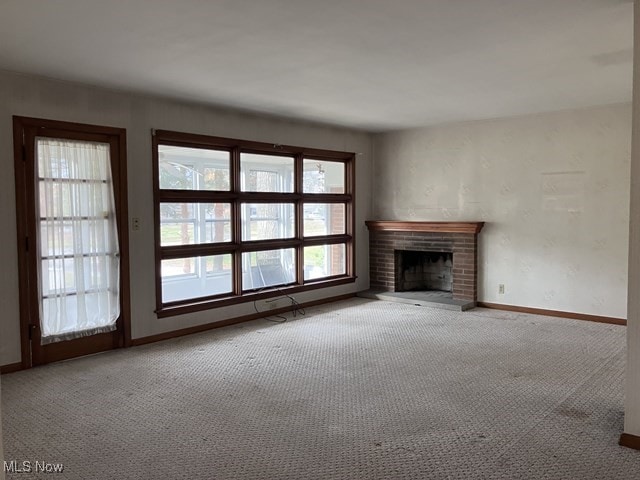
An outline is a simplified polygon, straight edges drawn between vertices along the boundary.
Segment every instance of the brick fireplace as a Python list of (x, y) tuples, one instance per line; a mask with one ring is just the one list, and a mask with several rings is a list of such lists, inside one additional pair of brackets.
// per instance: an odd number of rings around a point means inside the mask
[[(477, 302), (477, 238), (485, 222), (414, 222), (392, 221), (366, 221), (370, 234), (370, 284), (372, 289), (391, 291), (403, 290), (407, 284), (413, 289), (424, 288), (428, 290), (432, 285), (435, 290), (450, 290), (453, 299), (473, 302)], [(409, 260), (402, 260), (405, 256)]]

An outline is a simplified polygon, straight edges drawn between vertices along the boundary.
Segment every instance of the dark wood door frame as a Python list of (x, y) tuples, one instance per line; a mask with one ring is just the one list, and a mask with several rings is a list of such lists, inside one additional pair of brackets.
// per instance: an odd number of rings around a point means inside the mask
[[(34, 155), (33, 149), (35, 136), (39, 130), (49, 135), (59, 132), (62, 137), (71, 138), (80, 134), (97, 136), (102, 135), (113, 138), (110, 145), (118, 152), (118, 160), (113, 172), (116, 203), (116, 213), (120, 254), (120, 283), (121, 313), (118, 328), (123, 330), (122, 341), (113, 347), (125, 347), (131, 345), (130, 311), (130, 291), (128, 237), (127, 178), (126, 159), (126, 130), (121, 128), (98, 126), (25, 117), (13, 116), (15, 182), (16, 188), (16, 210), (19, 282), (20, 327), (21, 337), (21, 360), (22, 368), (30, 368), (33, 364), (31, 342), (33, 309), (37, 307), (31, 294), (34, 290), (33, 282), (38, 282), (37, 269), (31, 255), (37, 255), (36, 238), (30, 212), (35, 211), (35, 194), (33, 190), (34, 180), (29, 178), (34, 169), (26, 160), (27, 154)], [(77, 350), (76, 355), (83, 355), (82, 350)]]

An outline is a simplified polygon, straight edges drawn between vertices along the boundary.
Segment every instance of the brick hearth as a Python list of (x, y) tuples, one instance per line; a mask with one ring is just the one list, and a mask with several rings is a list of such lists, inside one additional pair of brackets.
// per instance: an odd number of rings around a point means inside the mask
[(453, 284), (452, 291), (453, 299), (477, 302), (477, 236), (485, 222), (411, 222), (389, 221), (367, 221), (366, 223), (370, 231), (370, 285), (372, 289), (394, 291), (396, 283), (395, 272), (395, 251), (400, 250), (439, 252), (451, 252), (453, 256)]

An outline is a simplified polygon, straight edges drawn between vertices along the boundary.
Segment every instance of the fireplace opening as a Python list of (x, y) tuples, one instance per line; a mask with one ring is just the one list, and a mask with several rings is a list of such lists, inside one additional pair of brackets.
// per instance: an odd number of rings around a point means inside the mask
[(433, 291), (452, 292), (453, 276), (452, 272), (453, 260), (453, 254), (449, 252), (407, 251), (402, 250), (395, 250), (395, 291)]

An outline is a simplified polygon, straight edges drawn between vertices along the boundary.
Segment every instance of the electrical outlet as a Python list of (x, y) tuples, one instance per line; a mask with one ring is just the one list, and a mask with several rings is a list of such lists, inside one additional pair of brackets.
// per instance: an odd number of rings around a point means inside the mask
[(499, 284), (498, 287), (498, 294), (504, 294), (505, 292), (505, 288), (504, 284)]
[(133, 218), (132, 219), (132, 230), (136, 231), (140, 230), (140, 218), (136, 217), (135, 217)]

